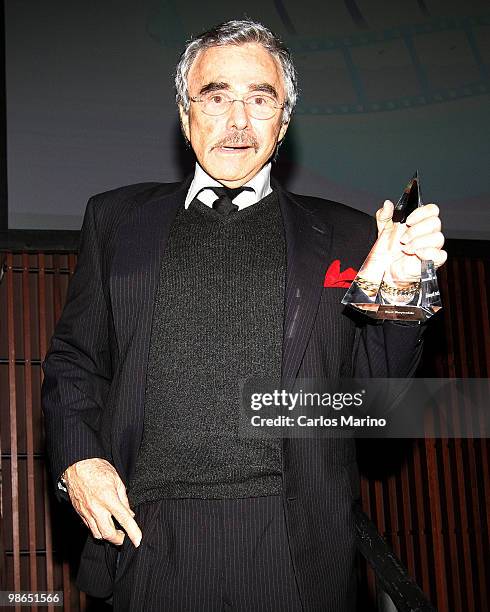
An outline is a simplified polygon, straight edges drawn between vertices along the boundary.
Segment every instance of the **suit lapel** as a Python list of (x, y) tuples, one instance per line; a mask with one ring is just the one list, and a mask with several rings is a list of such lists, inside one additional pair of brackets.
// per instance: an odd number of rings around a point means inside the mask
[(137, 326), (142, 322), (148, 322), (148, 316), (152, 314), (155, 295), (158, 282), (161, 258), (168, 239), (170, 228), (178, 210), (182, 206), (190, 181), (189, 177), (171, 193), (153, 198), (136, 206), (119, 229), (117, 247), (111, 267), (110, 282), (111, 301), (113, 306), (114, 322), (120, 352), (123, 353)]
[(281, 210), (284, 224), (287, 255), (287, 265), (282, 363), (282, 383), (286, 388), (293, 383), (298, 371), (308, 343), (315, 319), (323, 289), (324, 276), (330, 252), (332, 237), (332, 227), (321, 220), (297, 201), (292, 195), (282, 189), (277, 182), (273, 180), (273, 186), (278, 191)]
[(110, 289), (115, 332), (121, 361), (125, 365), (118, 374), (122, 377), (117, 386), (119, 391), (116, 401), (118, 408), (118, 417), (112, 420), (112, 437), (115, 442), (112, 447), (114, 463), (120, 474), (129, 478), (136, 464), (137, 455), (143, 432), (143, 420), (147, 370), (154, 305), (158, 285), (161, 260), (168, 238), (172, 223), (180, 206), (182, 206), (190, 183), (190, 179), (180, 184), (174, 192), (137, 204), (118, 231), (117, 246), (112, 263), (110, 277)]

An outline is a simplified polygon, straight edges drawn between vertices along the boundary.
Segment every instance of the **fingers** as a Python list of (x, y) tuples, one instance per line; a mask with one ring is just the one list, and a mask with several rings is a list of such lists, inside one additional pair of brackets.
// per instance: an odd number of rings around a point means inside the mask
[[(134, 513), (127, 508), (122, 504), (117, 496), (113, 498), (109, 497), (105, 503), (87, 504), (81, 507), (75, 508), (85, 524), (90, 530), (96, 539), (104, 539), (116, 545), (122, 545), (126, 532), (136, 548), (138, 547), (142, 538), (142, 533), (133, 517)], [(117, 528), (112, 517), (115, 518), (124, 531)]]
[(411, 255), (415, 255), (421, 259), (434, 261), (435, 267), (439, 267), (444, 264), (447, 259), (447, 253), (442, 250), (444, 243), (444, 236), (441, 230), (441, 221), (439, 217), (439, 209), (437, 205), (433, 204), (428, 204), (418, 208), (409, 215), (406, 221), (406, 229), (400, 239), (401, 247), (404, 254)]
[[(95, 505), (90, 508), (92, 518), (95, 522), (102, 538), (116, 545), (122, 545), (126, 533), (136, 548), (139, 546), (142, 538), (142, 533), (134, 518), (134, 513), (130, 508), (124, 485), (120, 479), (114, 490), (108, 490), (101, 503)], [(114, 517), (119, 525), (122, 529), (116, 528), (112, 517)]]
[(135, 514), (130, 507), (124, 484), (120, 481), (117, 490), (118, 496), (121, 503), (121, 512), (116, 507), (113, 512), (115, 517), (124, 529), (133, 543), (135, 547), (138, 547), (142, 538), (142, 533), (134, 518)]
[(110, 513), (103, 509), (100, 509), (94, 516), (97, 527), (102, 539), (106, 540), (116, 545), (122, 545), (124, 538), (124, 531), (117, 529), (112, 518)]
[(84, 516), (80, 514), (81, 519), (91, 532), (94, 538), (102, 540), (103, 539), (108, 541), (116, 545), (122, 545), (125, 536), (124, 532), (116, 528), (110, 512), (101, 507), (92, 510), (91, 514)]
[(109, 508), (113, 515), (132, 541), (135, 547), (138, 547), (142, 538), (141, 530), (134, 519), (135, 513), (131, 510), (127, 496), (125, 487), (121, 480), (119, 480), (116, 491), (118, 497)]
[(441, 249), (429, 248), (422, 249), (417, 249), (416, 254), (420, 259), (427, 260), (432, 260), (436, 269), (442, 266), (446, 262), (447, 258), (447, 252)]
[(407, 226), (407, 228), (400, 238), (400, 242), (403, 244), (407, 244), (414, 239), (421, 236), (430, 234), (441, 233), (441, 222), (438, 216), (430, 216), (410, 226)]
[(416, 209), (407, 217), (406, 222), (409, 226), (413, 225), (427, 218), (432, 217), (439, 217), (439, 207), (435, 204), (431, 203), (422, 206)]
[(404, 253), (409, 255), (416, 254), (418, 255), (418, 251), (429, 248), (436, 249), (441, 249), (444, 244), (444, 235), (440, 232), (434, 232), (436, 233), (422, 235), (415, 238), (406, 244), (401, 247)]
[[(119, 501), (113, 504), (109, 503), (107, 507), (101, 505), (87, 506), (78, 511), (84, 523), (90, 530), (96, 539), (104, 539), (116, 545), (122, 545), (126, 532), (136, 548), (138, 547), (142, 538), (142, 533), (132, 515)], [(112, 517), (116, 519), (119, 524), (124, 530), (117, 528)]]
[[(73, 506), (95, 538), (104, 539), (116, 545), (122, 544), (125, 536), (124, 529), (136, 547), (141, 543), (142, 533), (133, 517), (134, 513), (130, 507), (124, 484), (113, 466), (108, 462), (99, 458), (94, 458), (75, 463), (65, 471), (65, 476), (71, 501)], [(122, 529), (117, 528), (112, 517), (116, 519)]]
[(134, 518), (135, 514), (132, 510), (131, 510), (128, 498), (126, 493), (126, 489), (124, 485), (120, 479), (117, 485), (117, 493), (119, 498), (121, 502), (127, 509)]
[(136, 548), (140, 545), (142, 537), (142, 533), (138, 525), (128, 510), (126, 510), (122, 505), (117, 508), (112, 508), (112, 514), (127, 534), (130, 539)]
[[(415, 254), (420, 257), (422, 252), (426, 249), (430, 249), (434, 250), (441, 249), (444, 244), (444, 236), (441, 231), (441, 222), (439, 216), (439, 208), (434, 204), (428, 204), (417, 209), (411, 213), (407, 219), (407, 228), (400, 239), (403, 252), (407, 254)], [(439, 262), (442, 258), (438, 255), (437, 259)]]
[(96, 539), (103, 539), (99, 529), (95, 520), (93, 517), (87, 517), (87, 519), (85, 519), (82, 515), (81, 517), (83, 521)]
[(383, 205), (376, 213), (376, 219), (378, 231), (378, 235), (388, 226), (389, 228), (392, 224), (392, 219), (394, 208), (393, 203), (389, 200), (385, 200)]
[(391, 261), (389, 272), (395, 284), (400, 283), (411, 282), (420, 278), (421, 270), (421, 260), (431, 260), (436, 268), (441, 266), (447, 261), (447, 252), (442, 249), (444, 242), (444, 236), (442, 232), (438, 206), (432, 203), (419, 207), (408, 216), (405, 223), (393, 223), (392, 219), (394, 208), (392, 201), (386, 200), (383, 205), (376, 213), (376, 219), (378, 230), (378, 239), (363, 266), (363, 276), (370, 279), (380, 278), (385, 272), (387, 260)]

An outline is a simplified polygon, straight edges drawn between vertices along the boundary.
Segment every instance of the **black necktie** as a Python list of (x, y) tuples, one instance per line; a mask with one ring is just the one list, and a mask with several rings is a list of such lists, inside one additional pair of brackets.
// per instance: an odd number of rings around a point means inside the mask
[(254, 190), (250, 187), (242, 187), (237, 188), (217, 187), (212, 187), (212, 189), (218, 197), (212, 204), (213, 209), (226, 216), (236, 211), (240, 208), (237, 205), (232, 203), (232, 200), (245, 190), (250, 191)]

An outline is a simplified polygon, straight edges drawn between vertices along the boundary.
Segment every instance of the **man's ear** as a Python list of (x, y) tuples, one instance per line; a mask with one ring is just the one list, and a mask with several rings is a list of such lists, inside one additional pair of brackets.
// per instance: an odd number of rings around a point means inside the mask
[(185, 137), (189, 143), (190, 141), (189, 117), (189, 113), (185, 112), (184, 108), (182, 104), (179, 104), (179, 112), (181, 127)]
[(280, 130), (278, 138), (278, 142), (281, 142), (283, 139), (285, 135), (289, 125), (289, 119), (288, 122), (282, 124)]

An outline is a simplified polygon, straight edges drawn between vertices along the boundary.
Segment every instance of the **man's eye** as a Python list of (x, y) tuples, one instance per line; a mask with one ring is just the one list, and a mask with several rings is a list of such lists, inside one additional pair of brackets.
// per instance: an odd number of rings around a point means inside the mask
[(222, 95), (220, 94), (215, 94), (211, 96), (210, 95), (209, 101), (214, 104), (218, 105), (223, 103), (224, 101), (224, 99)]
[(273, 100), (270, 98), (266, 96), (254, 96), (251, 100), (252, 104), (256, 105), (257, 106), (269, 106), (273, 105)]

